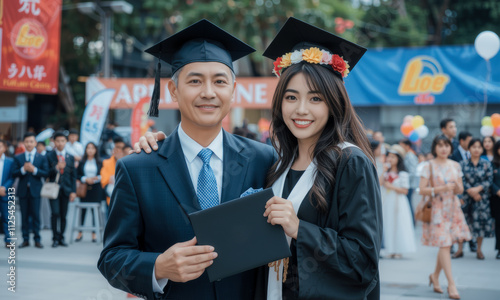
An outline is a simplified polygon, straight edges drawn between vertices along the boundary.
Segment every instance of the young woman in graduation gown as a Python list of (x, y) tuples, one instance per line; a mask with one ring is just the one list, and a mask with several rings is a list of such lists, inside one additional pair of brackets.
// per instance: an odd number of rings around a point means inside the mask
[[(378, 262), (382, 232), (382, 211), (379, 184), (373, 155), (363, 127), (350, 102), (343, 80), (361, 57), (365, 49), (294, 18), (290, 18), (263, 55), (276, 60), (274, 73), (280, 77), (273, 99), (272, 110), (272, 139), (279, 158), (269, 172), (268, 183), (273, 189), (275, 196), (266, 203), (264, 215), (272, 225), (283, 227), (292, 251), (292, 257), (272, 263), (262, 269), (255, 299), (321, 299), (364, 300), (380, 299), (380, 284), (378, 270)], [(162, 140), (164, 135), (146, 134), (134, 148), (148, 150), (156, 144), (155, 139)], [(347, 62), (340, 56), (351, 57)], [(309, 37), (305, 42), (301, 37)], [(288, 50), (285, 45), (292, 45)]]
[[(342, 79), (360, 58), (352, 56), (352, 61), (338, 61), (345, 53), (340, 53), (340, 49), (358, 50), (357, 46), (294, 18), (290, 18), (266, 51), (263, 56), (278, 58), (274, 72), (280, 78), (272, 101), (272, 141), (279, 159), (269, 172), (268, 185), (272, 186), (275, 196), (267, 202), (265, 216), (271, 224), (283, 227), (291, 247), (292, 257), (269, 264), (267, 280), (267, 299), (380, 299), (378, 262), (382, 229), (382, 214), (379, 184), (373, 156), (363, 127), (351, 104)], [(290, 41), (307, 35), (309, 40)], [(339, 64), (320, 64), (329, 59)], [(296, 44), (294, 48), (285, 48), (285, 44)], [(298, 30), (309, 34), (293, 34)], [(302, 52), (302, 58), (296, 56), (298, 52)], [(344, 42), (344, 48), (337, 46)]]

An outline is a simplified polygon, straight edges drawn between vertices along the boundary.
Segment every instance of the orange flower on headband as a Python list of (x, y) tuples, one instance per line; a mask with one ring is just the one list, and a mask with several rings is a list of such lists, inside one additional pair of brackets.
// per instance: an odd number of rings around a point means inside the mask
[(282, 59), (280, 65), (280, 67), (285, 68), (291, 65), (291, 53), (288, 53), (286, 54), (281, 57)]
[(314, 63), (316, 64), (320, 63), (323, 56), (323, 55), (322, 51), (318, 48), (317, 47), (313, 47), (303, 51), (302, 55), (304, 60), (310, 63)]

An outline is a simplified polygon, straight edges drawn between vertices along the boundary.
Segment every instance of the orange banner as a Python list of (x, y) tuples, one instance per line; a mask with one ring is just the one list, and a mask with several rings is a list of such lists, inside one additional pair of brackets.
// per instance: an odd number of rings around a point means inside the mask
[(0, 70), (0, 90), (16, 91), (29, 93), (56, 94), (58, 90), (58, 85), (60, 50), (60, 40), (61, 10), (62, 0), (0, 0), (0, 41), (1, 45)]
[[(92, 77), (86, 81), (86, 97), (87, 101), (96, 93), (104, 89), (114, 89), (115, 91), (110, 106), (113, 109), (133, 109), (138, 102), (144, 97), (151, 97), (154, 85), (154, 79), (128, 78), (106, 79), (102, 78)], [(236, 79), (237, 84), (234, 94), (232, 107), (237, 107), (255, 109), (270, 109), (274, 92), (278, 79), (274, 77), (242, 77)], [(168, 91), (167, 85), (168, 79), (161, 79), (161, 85), (160, 109), (178, 109), (177, 103), (173, 102)]]

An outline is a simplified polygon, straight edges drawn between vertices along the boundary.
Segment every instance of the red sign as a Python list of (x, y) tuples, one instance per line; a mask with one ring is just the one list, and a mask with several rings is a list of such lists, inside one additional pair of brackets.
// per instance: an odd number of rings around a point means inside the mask
[(1, 50), (0, 65), (0, 90), (15, 91), (30, 93), (56, 94), (58, 90), (61, 14), (62, 0), (0, 0), (0, 46)]

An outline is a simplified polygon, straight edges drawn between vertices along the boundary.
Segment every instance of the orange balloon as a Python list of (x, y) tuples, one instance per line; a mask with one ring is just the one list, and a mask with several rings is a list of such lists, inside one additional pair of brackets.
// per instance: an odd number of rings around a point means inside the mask
[(491, 116), (491, 120), (493, 127), (499, 127), (500, 125), (500, 114), (496, 113), (495, 113)]
[(400, 129), (402, 134), (405, 136), (409, 136), (410, 134), (414, 129), (412, 124), (408, 122), (409, 123), (404, 123), (402, 124)]

